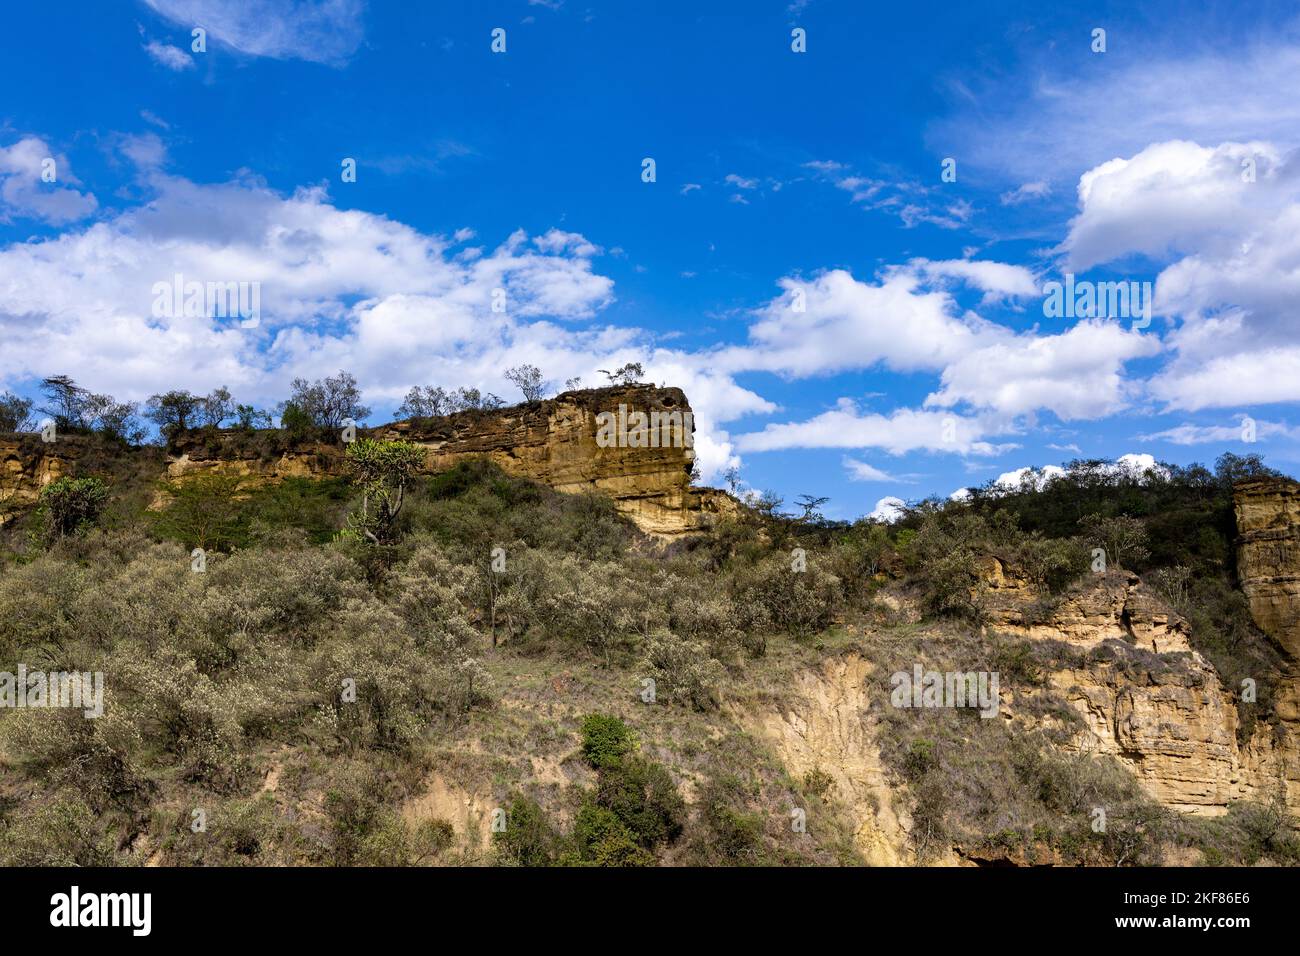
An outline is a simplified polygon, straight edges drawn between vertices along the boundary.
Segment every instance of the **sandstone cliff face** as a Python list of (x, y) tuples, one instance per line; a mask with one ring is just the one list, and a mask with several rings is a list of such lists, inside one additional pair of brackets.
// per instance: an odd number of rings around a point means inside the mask
[(1037, 612), (1027, 583), (1013, 576), (994, 558), (986, 569), (987, 603), (993, 630), (1034, 640), (1057, 641), (1069, 647), (1062, 666), (1047, 673), (1046, 688), (1067, 701), (1083, 720), (1084, 727), (1068, 745), (1072, 749), (1110, 755), (1124, 763), (1156, 801), (1183, 812), (1211, 816), (1223, 814), (1232, 801), (1247, 799), (1267, 801), (1281, 792), (1293, 810), (1300, 809), (1300, 751), (1294, 725), (1260, 723), (1248, 742), (1240, 743), (1238, 711), (1232, 689), (1223, 687), (1216, 671), (1190, 644), (1188, 623), (1167, 607), (1131, 572), (1114, 571), (1088, 579), (1063, 597), (1047, 614)]
[[(1287, 654), (1288, 661), (1277, 691), (1275, 709), (1279, 724), (1274, 750), (1280, 751), (1290, 791), (1289, 803), (1294, 807), (1300, 800), (1300, 484), (1288, 478), (1265, 478), (1242, 481), (1233, 491), (1238, 534), (1238, 576), (1256, 624)], [(1259, 750), (1268, 752), (1262, 741)]]
[(1294, 659), (1300, 659), (1300, 484), (1288, 478), (1247, 480), (1236, 487), (1234, 497), (1238, 534), (1238, 571), (1242, 589), (1248, 599), (1256, 624), (1268, 634)]
[[(512, 476), (534, 480), (566, 493), (598, 492), (611, 498), (618, 509), (648, 534), (670, 537), (701, 530), (740, 508), (733, 498), (715, 489), (691, 488), (690, 473), (694, 459), (690, 405), (681, 389), (633, 385), (563, 393), (555, 398), (493, 411), (467, 411), (444, 417), (397, 422), (364, 432), (378, 439), (411, 441), (425, 448), (424, 472), (436, 474), (472, 457), (487, 457)], [(344, 448), (324, 443), (265, 458), (235, 442), (210, 444), (198, 437), (179, 442), (168, 468), (168, 477), (178, 479), (210, 470), (272, 482), (287, 477), (323, 477), (345, 474)], [(638, 424), (633, 414), (657, 415), (661, 427), (653, 433)], [(598, 442), (599, 416), (611, 412), (614, 428)]]
[(843, 802), (855, 820), (854, 842), (863, 859), (871, 866), (894, 866), (910, 862), (906, 828), (911, 822), (895, 810), (893, 796), (878, 746), (877, 722), (870, 708), (867, 682), (873, 672), (870, 663), (857, 654), (825, 662), (820, 670), (804, 672), (796, 678), (792, 706), (783, 712), (735, 712), (738, 721), (768, 743), (792, 775), (801, 777), (814, 770), (830, 775), (836, 798)]
[(15, 509), (35, 505), (44, 487), (70, 471), (76, 456), (77, 442), (67, 439), (47, 445), (34, 435), (0, 435), (0, 525), (5, 524)]

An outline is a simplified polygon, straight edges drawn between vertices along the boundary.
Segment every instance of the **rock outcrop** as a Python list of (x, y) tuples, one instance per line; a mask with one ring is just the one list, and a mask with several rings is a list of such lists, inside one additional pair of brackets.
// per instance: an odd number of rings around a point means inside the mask
[[(555, 398), (496, 410), (472, 410), (441, 417), (401, 421), (361, 432), (383, 440), (404, 439), (425, 448), (424, 472), (436, 474), (470, 458), (488, 458), (512, 476), (530, 479), (567, 493), (598, 492), (611, 498), (618, 509), (647, 533), (666, 538), (703, 530), (719, 518), (739, 511), (738, 503), (722, 490), (691, 487), (693, 461), (693, 416), (687, 398), (680, 389), (633, 385), (563, 393)], [(178, 441), (168, 467), (168, 477), (178, 479), (211, 470), (269, 482), (291, 477), (326, 477), (346, 473), (342, 445), (315, 444), (269, 454), (229, 433), (229, 441), (197, 434)]]
[(0, 434), (0, 525), (4, 524), (21, 509), (32, 506), (38, 502), (42, 489), (63, 475), (78, 473), (78, 463), (88, 458), (87, 453), (94, 440), (81, 436), (60, 436), (56, 442), (46, 443), (36, 434)]
[(1294, 659), (1300, 660), (1300, 484), (1288, 478), (1260, 478), (1240, 482), (1235, 489), (1234, 500), (1238, 534), (1238, 573), (1241, 587), (1247, 598), (1256, 624), (1269, 635)]
[(1111, 755), (1126, 765), (1154, 800), (1192, 815), (1222, 815), (1233, 801), (1247, 799), (1267, 801), (1281, 792), (1293, 810), (1300, 810), (1300, 739), (1285, 721), (1259, 723), (1248, 741), (1241, 741), (1236, 697), (1224, 686), (1213, 666), (1192, 647), (1189, 624), (1147, 589), (1135, 573), (1115, 570), (1087, 579), (1046, 609), (1038, 605), (1028, 584), (994, 558), (985, 567), (985, 603), (993, 630), (1038, 641), (1055, 641), (1061, 645), (1060, 665), (1046, 672), (1044, 691), (1064, 699), (1083, 720), (1083, 727), (1067, 745), (1072, 749)]

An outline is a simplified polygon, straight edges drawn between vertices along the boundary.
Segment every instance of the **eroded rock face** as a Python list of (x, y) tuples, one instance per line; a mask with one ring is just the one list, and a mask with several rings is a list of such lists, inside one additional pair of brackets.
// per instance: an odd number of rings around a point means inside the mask
[(0, 525), (4, 524), (16, 509), (34, 505), (38, 500), (42, 489), (63, 475), (69, 473), (76, 454), (76, 443), (67, 440), (46, 444), (37, 435), (0, 435)]
[[(739, 512), (738, 504), (721, 490), (691, 488), (690, 475), (694, 460), (692, 412), (681, 389), (634, 385), (563, 393), (555, 398), (493, 411), (467, 411), (443, 417), (396, 422), (365, 433), (382, 440), (402, 439), (424, 446), (426, 474), (443, 471), (469, 458), (487, 457), (512, 476), (534, 480), (566, 493), (597, 492), (612, 498), (617, 508), (647, 533), (669, 537), (705, 529), (721, 517)], [(291, 477), (326, 477), (346, 473), (342, 445), (318, 444), (267, 458), (232, 441), (209, 447), (209, 440), (200, 436), (180, 442), (168, 466), (168, 476), (175, 479), (211, 470), (269, 481)], [(658, 415), (658, 429), (638, 428), (634, 414)], [(599, 415), (611, 412), (615, 426), (598, 441)]]
[(995, 561), (985, 571), (987, 604), (993, 630), (1035, 640), (1056, 641), (1070, 648), (1064, 664), (1046, 674), (1046, 689), (1065, 700), (1083, 719), (1084, 727), (1068, 745), (1073, 749), (1110, 755), (1125, 763), (1152, 798), (1165, 805), (1192, 814), (1212, 816), (1224, 813), (1231, 802), (1244, 799), (1267, 801), (1280, 792), (1294, 811), (1300, 808), (1300, 758), (1295, 730), (1277, 713), (1273, 722), (1261, 722), (1249, 740), (1241, 744), (1236, 700), (1212, 666), (1191, 646), (1189, 624), (1147, 589), (1136, 574), (1118, 570), (1088, 578), (1045, 611), (1034, 602), (1031, 588)]
[(1238, 534), (1238, 572), (1242, 590), (1246, 594), (1255, 623), (1269, 635), (1294, 659), (1300, 660), (1300, 484), (1288, 478), (1262, 478), (1242, 482), (1235, 487), (1234, 500)]
[(1032, 589), (1027, 582), (1012, 575), (997, 558), (988, 558), (986, 564), (984, 602), (992, 626), (1001, 631), (1028, 637), (1059, 640), (1081, 647), (1090, 647), (1111, 639), (1125, 640), (1152, 653), (1190, 652), (1187, 622), (1148, 591), (1137, 575), (1127, 571), (1115, 570), (1086, 579), (1083, 584), (1072, 589), (1046, 615), (1038, 614)]
[(820, 670), (804, 672), (796, 680), (794, 704), (784, 712), (737, 713), (741, 722), (770, 744), (792, 775), (800, 777), (817, 770), (830, 776), (836, 797), (844, 802), (856, 821), (855, 845), (869, 866), (901, 865), (909, 861), (905, 823), (894, 809), (893, 797), (877, 742), (877, 717), (870, 711), (867, 685), (872, 666), (858, 654), (826, 661)]

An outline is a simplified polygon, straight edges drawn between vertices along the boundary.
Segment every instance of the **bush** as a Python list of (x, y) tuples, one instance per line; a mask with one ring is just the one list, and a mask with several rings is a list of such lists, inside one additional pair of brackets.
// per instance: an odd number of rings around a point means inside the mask
[(615, 766), (634, 749), (634, 739), (631, 729), (618, 717), (600, 714), (590, 714), (583, 718), (581, 727), (582, 739), (581, 749), (584, 757), (593, 768), (599, 770)]
[(76, 478), (65, 476), (52, 482), (41, 491), (38, 519), (44, 528), (47, 540), (53, 540), (77, 533), (94, 524), (102, 513), (110, 495), (104, 481), (94, 477)]
[(585, 864), (606, 867), (645, 867), (655, 865), (655, 859), (652, 853), (638, 844), (632, 832), (614, 812), (589, 800), (582, 805), (575, 819), (574, 836), (579, 861)]
[(650, 850), (675, 839), (681, 832), (686, 807), (667, 770), (659, 764), (637, 757), (625, 757), (615, 765), (607, 766), (600, 771), (595, 798), (596, 804), (609, 810), (626, 826), (638, 845)]
[(493, 833), (494, 843), (499, 853), (506, 859), (519, 866), (536, 867), (551, 866), (555, 861), (558, 843), (558, 836), (547, 820), (540, 806), (534, 800), (517, 794), (506, 809), (506, 830)]
[(796, 637), (805, 637), (822, 631), (830, 624), (837, 604), (839, 580), (809, 561), (804, 571), (796, 571), (792, 565), (792, 558), (782, 554), (774, 554), (764, 559), (752, 568), (740, 571), (736, 575), (733, 600), (738, 606), (759, 605), (772, 625)]
[(24, 813), (16, 820), (0, 828), (0, 867), (99, 867), (112, 865), (114, 861), (111, 841), (92, 811), (80, 800), (57, 800)]
[(718, 702), (717, 690), (723, 674), (723, 666), (711, 657), (703, 644), (682, 640), (667, 631), (660, 631), (650, 637), (646, 644), (642, 666), (655, 683), (656, 699), (684, 704), (700, 711), (716, 708)]

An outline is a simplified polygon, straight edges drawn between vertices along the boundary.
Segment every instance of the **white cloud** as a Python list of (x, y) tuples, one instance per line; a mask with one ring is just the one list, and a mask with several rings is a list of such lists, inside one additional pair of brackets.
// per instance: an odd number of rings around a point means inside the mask
[(846, 456), (842, 460), (842, 464), (848, 472), (849, 479), (853, 481), (866, 481), (873, 482), (894, 481), (898, 479), (868, 463)]
[[(1186, 423), (1154, 433), (1138, 436), (1142, 441), (1163, 441), (1182, 446), (1213, 443), (1233, 443), (1246, 441), (1248, 420), (1244, 417), (1234, 424), (1212, 425), (1201, 425)], [(1284, 423), (1252, 420), (1255, 440), (1264, 440), (1272, 438), (1284, 438), (1294, 440), (1300, 437), (1300, 429), (1288, 426)]]
[(943, 369), (941, 389), (926, 398), (926, 406), (951, 407), (964, 403), (976, 408), (994, 409), (1011, 416), (1046, 408), (1063, 420), (1094, 419), (1110, 415), (1127, 407), (1133, 389), (1123, 375), (1125, 361), (1157, 354), (1162, 349), (1158, 339), (1109, 322), (1083, 321), (1057, 335), (1043, 336), (1032, 334), (1009, 336), (967, 351)]
[[(512, 348), (542, 348), (563, 358), (566, 374), (577, 374), (636, 334), (632, 331), (568, 330), (550, 321), (588, 318), (612, 297), (612, 281), (592, 271), (593, 245), (573, 234), (548, 233), (534, 241), (519, 232), (485, 255), (450, 258), (448, 241), (374, 214), (336, 209), (321, 189), (304, 189), (286, 198), (252, 180), (205, 186), (154, 172), (146, 177), (156, 194), (147, 204), (53, 239), (15, 244), (0, 251), (0, 286), (6, 289), (0, 320), (6, 347), (0, 357), (0, 375), (10, 380), (67, 370), (98, 390), (136, 399), (167, 387), (207, 388), (224, 383), (262, 401), (275, 398), (288, 377), (348, 367), (381, 397), (421, 380), (506, 389), (500, 370), (531, 353), (513, 354)], [(152, 287), (179, 272), (189, 280), (260, 282), (262, 314), (261, 328), (248, 332), (223, 319), (154, 317)], [(506, 290), (507, 313), (491, 311), (493, 289)]]
[(908, 266), (930, 279), (949, 278), (959, 280), (988, 293), (992, 299), (1008, 296), (1031, 297), (1041, 294), (1034, 276), (1030, 270), (1022, 266), (997, 262), (965, 259), (936, 261), (921, 258), (911, 260)]
[(364, 7), (362, 0), (144, 0), (148, 5), (165, 18), (187, 30), (200, 26), (207, 31), (209, 41), (216, 40), (245, 54), (281, 59), (297, 59), (334, 66), (344, 65), (361, 45), (364, 33), (362, 18)]
[(926, 291), (915, 271), (902, 268), (889, 271), (878, 283), (863, 283), (844, 270), (833, 270), (806, 281), (789, 278), (780, 281), (784, 293), (758, 312), (759, 318), (750, 328), (750, 344), (719, 350), (717, 364), (730, 370), (765, 370), (796, 377), (883, 365), (895, 371), (935, 370), (954, 359), (994, 327), (973, 316), (959, 316), (950, 295), (942, 291)]
[[(94, 194), (72, 188), (80, 182), (73, 174), (68, 160), (61, 154), (56, 155), (44, 141), (30, 135), (7, 147), (0, 147), (0, 222), (16, 217), (41, 220), (56, 225), (64, 224), (90, 216), (99, 206)], [(54, 182), (46, 182), (42, 176), (46, 169), (53, 170)]]
[(1080, 211), (1062, 248), (1069, 264), (1077, 269), (1140, 254), (1168, 262), (1156, 279), (1154, 311), (1178, 320), (1164, 340), (1176, 356), (1150, 379), (1149, 394), (1170, 408), (1188, 410), (1300, 400), (1300, 268), (1300, 158), (1266, 142), (1226, 143), (1210, 148), (1183, 140), (1152, 145), (1131, 158), (1112, 160), (1084, 174), (1079, 185)]
[(724, 182), (743, 190), (752, 190), (758, 187), (758, 180), (753, 178), (746, 178), (734, 173), (726, 175)]
[(1048, 465), (1039, 469), (1031, 466), (1027, 466), (1000, 474), (994, 483), (996, 488), (1005, 491), (1019, 491), (1027, 489), (1042, 490), (1055, 478), (1062, 477), (1065, 473), (1064, 469), (1054, 465)]
[[(1277, 25), (1266, 38), (1234, 43), (1207, 10), (1205, 22), (1185, 21), (1186, 31), (1124, 31), (1124, 51), (1095, 56), (1087, 51), (1086, 39), (1068, 56), (1054, 42), (1029, 55), (1019, 70), (1009, 71), (1001, 63), (985, 83), (965, 75), (960, 89), (961, 101), (949, 120), (933, 123), (928, 135), (935, 149), (952, 142), (963, 143), (963, 161), (974, 168), (995, 169), (1017, 183), (1043, 179), (1045, 156), (1066, 181), (1117, 156), (1131, 156), (1153, 143), (1184, 139), (1206, 142), (1269, 140), (1291, 146), (1299, 145), (1300, 101), (1294, 94), (1294, 79), (1300, 71), (1300, 47), (1295, 40), (1295, 24)], [(1213, 43), (1195, 42), (1209, 34), (1217, 37)], [(1181, 42), (1164, 39), (1179, 35)]]
[(1022, 184), (1014, 190), (1003, 193), (999, 198), (1002, 205), (1007, 206), (1014, 206), (1045, 197), (1051, 193), (1051, 185), (1045, 181), (1039, 180)]
[(195, 68), (195, 63), (190, 54), (177, 47), (156, 41), (152, 41), (145, 45), (144, 49), (154, 61), (171, 70), (179, 72)]
[(906, 510), (906, 502), (902, 499), (891, 495), (878, 500), (874, 508), (867, 516), (869, 520), (887, 523), (892, 523), (902, 518)]
[(992, 455), (1014, 446), (992, 444), (984, 440), (986, 436), (1009, 434), (1013, 429), (992, 419), (968, 418), (950, 414), (903, 408), (895, 410), (888, 415), (860, 412), (849, 398), (842, 398), (836, 407), (802, 422), (770, 423), (761, 430), (737, 436), (736, 444), (739, 451), (768, 451), (795, 448), (879, 448), (897, 456), (914, 451), (939, 451), (959, 454)]

